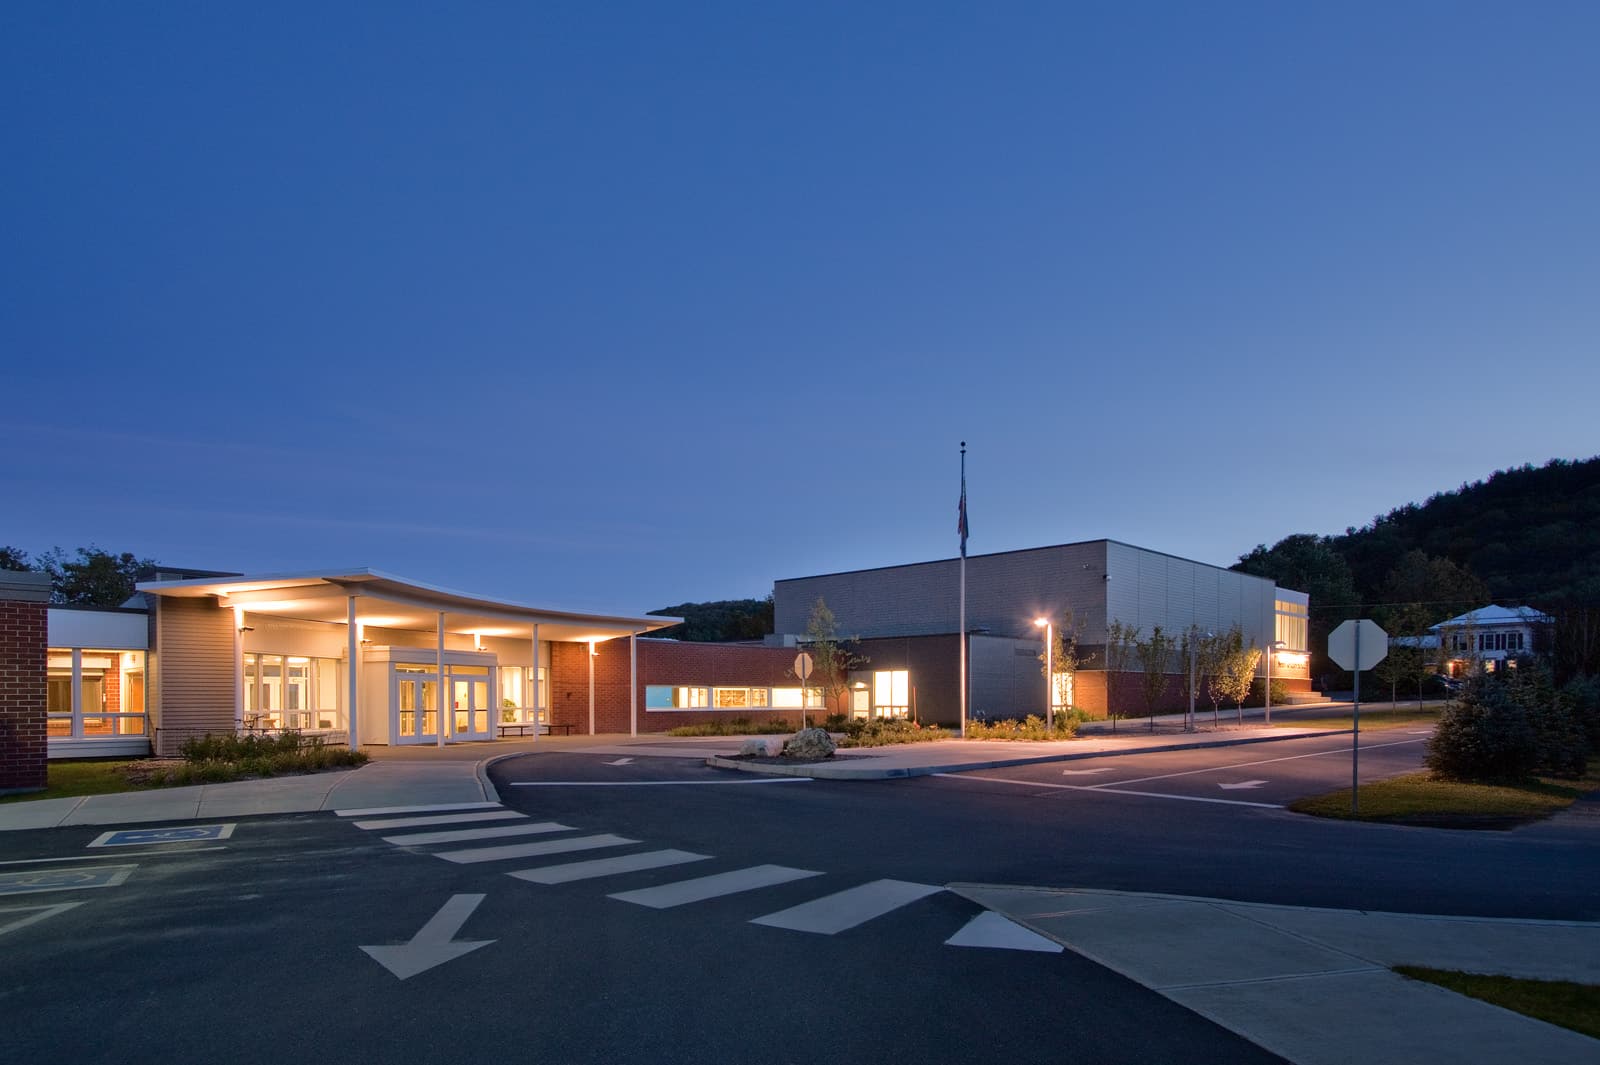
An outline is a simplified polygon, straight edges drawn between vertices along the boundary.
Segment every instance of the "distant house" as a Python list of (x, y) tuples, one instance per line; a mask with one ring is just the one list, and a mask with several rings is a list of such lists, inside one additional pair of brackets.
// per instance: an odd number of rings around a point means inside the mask
[(1488, 671), (1498, 670), (1509, 659), (1533, 652), (1535, 645), (1535, 634), (1540, 626), (1552, 624), (1554, 619), (1548, 615), (1527, 606), (1507, 607), (1491, 604), (1436, 624), (1429, 629), (1449, 654), (1448, 667), (1452, 675), (1459, 675), (1474, 661), (1481, 662)]

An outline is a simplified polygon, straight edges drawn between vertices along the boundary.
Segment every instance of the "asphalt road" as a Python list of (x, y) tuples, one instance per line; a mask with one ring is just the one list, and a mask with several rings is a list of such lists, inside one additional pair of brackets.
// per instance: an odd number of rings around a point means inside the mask
[[(0, 1008), (8, 1019), (7, 1060), (39, 1063), (210, 1060), (279, 1063), (287, 1056), (374, 1061), (701, 1062), (922, 1061), (1258, 1062), (1270, 1054), (1074, 954), (949, 945), (982, 911), (939, 887), (954, 881), (1118, 888), (1324, 905), (1591, 919), (1600, 916), (1598, 851), (1581, 832), (1551, 825), (1508, 832), (1444, 832), (1315, 821), (1272, 807), (1294, 792), (1336, 786), (1349, 771), (1338, 738), (1048, 765), (952, 777), (865, 783), (776, 780), (710, 770), (692, 759), (561, 753), (499, 762), (491, 774), (508, 807), (489, 820), (369, 828), (326, 814), (240, 820), (231, 837), (217, 842), (90, 850), (97, 828), (8, 834), (0, 843), (1, 875), (131, 865), (125, 880), (105, 887), (0, 895)], [(441, 909), (458, 913), (439, 939), (487, 943), (402, 981), (360, 947), (401, 945), (442, 920)], [(772, 866), (795, 871), (786, 881), (669, 907), (652, 888)], [(683, 852), (682, 864), (551, 884), (506, 874), (666, 850)], [(883, 883), (920, 895), (844, 928), (819, 927), (815, 903)], [(461, 862), (459, 851), (612, 835), (628, 841), (581, 852)], [(1408, 769), (1418, 748), (1394, 733), (1373, 733), (1367, 763), (1375, 773)], [(502, 828), (525, 834), (463, 841), (425, 834)]]

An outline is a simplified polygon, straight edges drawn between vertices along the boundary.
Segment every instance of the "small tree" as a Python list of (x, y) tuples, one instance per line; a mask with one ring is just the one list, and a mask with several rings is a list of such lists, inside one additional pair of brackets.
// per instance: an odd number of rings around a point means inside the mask
[(1135, 652), (1142, 670), (1142, 691), (1150, 721), (1150, 731), (1154, 730), (1154, 711), (1167, 690), (1167, 671), (1176, 641), (1158, 625), (1153, 627), (1149, 638), (1136, 641)]
[(1052, 705), (1063, 705), (1064, 692), (1061, 678), (1065, 678), (1065, 686), (1070, 689), (1075, 674), (1081, 665), (1078, 628), (1072, 610), (1064, 610), (1060, 624), (1054, 628), (1049, 658), (1042, 650), (1037, 657), (1040, 664), (1041, 676), (1045, 675), (1047, 669), (1053, 669), (1056, 676), (1048, 679), (1048, 683)]
[(1237, 720), (1242, 724), (1242, 705), (1250, 692), (1261, 656), (1261, 650), (1253, 645), (1244, 646), (1241, 632), (1236, 627), (1229, 637), (1229, 648), (1223, 663), (1221, 674), (1225, 679), (1225, 695), (1236, 704)]
[(1107, 714), (1115, 734), (1117, 721), (1121, 714), (1121, 708), (1116, 697), (1125, 684), (1126, 674), (1134, 656), (1137, 645), (1137, 629), (1114, 619), (1108, 626), (1105, 653)]
[(825, 704), (836, 704), (849, 689), (848, 673), (869, 661), (864, 657), (856, 654), (837, 641), (835, 617), (820, 596), (814, 604), (808, 622), (805, 640), (805, 650), (812, 658), (813, 668), (809, 678), (802, 681), (801, 702), (801, 724), (805, 726), (806, 683), (816, 683), (823, 689)]

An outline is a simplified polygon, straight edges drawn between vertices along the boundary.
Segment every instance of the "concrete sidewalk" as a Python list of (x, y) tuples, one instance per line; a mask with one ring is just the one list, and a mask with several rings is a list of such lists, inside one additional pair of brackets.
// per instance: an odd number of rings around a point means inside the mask
[(1346, 1065), (1353, 1062), (1468, 1065), (1535, 1065), (1600, 1060), (1600, 1041), (1393, 973), (1389, 966), (1404, 964), (1542, 979), (1600, 983), (1600, 923), (1465, 918), (1276, 906), (1167, 895), (956, 884), (949, 889), (1175, 1001), (1298, 1065)]
[(707, 758), (709, 765), (756, 774), (861, 781), (911, 777), (1101, 757), (1243, 745), (1309, 737), (1348, 734), (1348, 730), (1247, 725), (1213, 731), (1190, 733), (1124, 731), (1115, 736), (1103, 733), (1065, 741), (971, 741), (957, 739), (869, 748), (841, 749), (827, 762), (790, 764), (758, 762), (721, 756)]
[(481, 751), (473, 760), (457, 759), (428, 762), (379, 759), (357, 769), (214, 784), (0, 804), (0, 831), (83, 825), (129, 824), (409, 805), (498, 801), (483, 772), (488, 760)]

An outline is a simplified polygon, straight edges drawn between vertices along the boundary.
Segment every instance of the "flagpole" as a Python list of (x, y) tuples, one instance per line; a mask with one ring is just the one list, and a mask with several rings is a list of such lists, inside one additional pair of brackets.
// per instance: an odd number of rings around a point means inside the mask
[(966, 610), (966, 548), (967, 530), (965, 472), (966, 442), (961, 441), (960, 561), (959, 622), (958, 642), (960, 649), (960, 732), (964, 737), (968, 708)]

